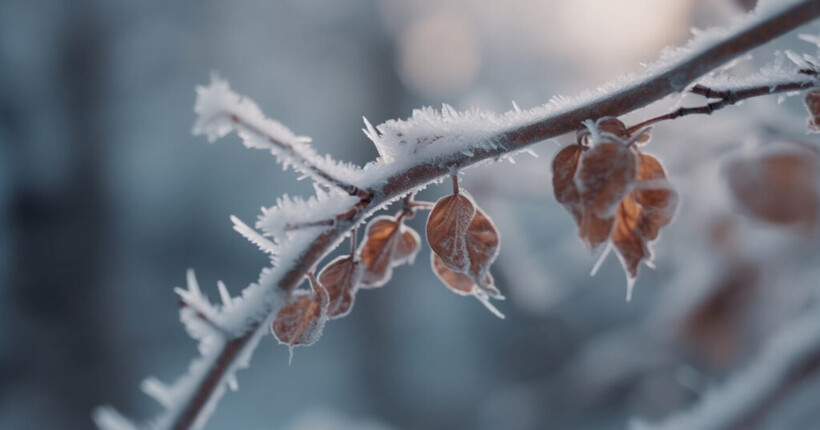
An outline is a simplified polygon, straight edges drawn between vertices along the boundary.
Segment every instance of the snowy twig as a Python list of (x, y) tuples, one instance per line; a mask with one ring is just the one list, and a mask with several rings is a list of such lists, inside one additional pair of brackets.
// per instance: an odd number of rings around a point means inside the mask
[[(200, 88), (195, 110), (200, 115), (193, 132), (205, 134), (212, 140), (236, 129), (248, 147), (269, 149), (282, 162), (343, 193), (317, 189), (317, 197), (307, 201), (283, 198), (276, 207), (266, 210), (256, 226), (277, 239), (275, 246), (244, 224), (238, 224), (239, 229), (261, 247), (277, 253), (275, 268), (263, 270), (258, 282), (246, 288), (241, 297), (231, 299), (208, 319), (223, 328), (226, 335), (199, 339), (203, 356), (192, 363), (190, 371), (167, 390), (174, 396), (163, 396), (166, 411), (145, 428), (182, 430), (202, 427), (227, 385), (233, 386), (234, 371), (247, 365), (256, 345), (282, 304), (282, 298), (297, 288), (308, 273), (354, 229), (377, 211), (397, 200), (459, 170), (487, 160), (495, 160), (513, 155), (532, 144), (577, 130), (585, 120), (625, 114), (683, 90), (695, 80), (730, 60), (811, 20), (820, 15), (820, 1), (814, 0), (772, 2), (729, 30), (708, 32), (697, 37), (684, 48), (671, 53), (639, 75), (633, 75), (570, 101), (559, 100), (531, 110), (515, 110), (499, 115), (474, 111), (461, 114), (446, 105), (440, 113), (429, 109), (418, 111), (408, 121), (390, 121), (375, 128), (367, 123), (365, 133), (376, 143), (381, 159), (364, 169), (342, 164), (316, 154), (306, 138), (296, 136), (280, 123), (265, 118), (254, 103), (231, 92), (225, 81), (215, 80), (210, 87)], [(105, 429), (138, 428), (109, 408), (101, 408), (94, 414), (97, 425)], [(290, 231), (283, 227), (294, 222), (311, 222), (331, 219), (336, 221)], [(355, 208), (349, 219), (336, 217)]]
[(747, 88), (714, 89), (700, 84), (694, 86), (689, 92), (711, 99), (719, 99), (701, 106), (693, 107), (682, 107), (666, 114), (649, 119), (629, 127), (629, 133), (633, 133), (655, 123), (667, 120), (671, 120), (690, 115), (697, 114), (709, 115), (718, 110), (750, 98), (780, 93), (797, 91), (816, 87), (820, 85), (820, 81), (812, 78), (798, 81), (779, 83)]

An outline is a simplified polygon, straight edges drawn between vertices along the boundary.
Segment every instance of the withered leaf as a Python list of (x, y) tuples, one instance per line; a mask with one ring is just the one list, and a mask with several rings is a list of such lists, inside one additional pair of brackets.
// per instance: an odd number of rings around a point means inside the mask
[(440, 258), (443, 264), (451, 270), (468, 276), (480, 287), (492, 295), (498, 295), (497, 290), (484, 280), (491, 264), (497, 256), (499, 247), (499, 236), (495, 227), (489, 217), (476, 207), (471, 197), (464, 192), (439, 199), (431, 212), (427, 224), (427, 239), (431, 248)]
[(770, 144), (753, 154), (737, 156), (727, 161), (724, 166), (728, 187), (738, 205), (748, 214), (755, 218), (777, 224), (801, 224), (811, 226), (816, 223), (820, 206), (820, 191), (817, 186), (820, 175), (820, 157), (815, 151), (794, 143)]
[(579, 235), (588, 248), (595, 249), (609, 238), (614, 220), (612, 216), (603, 218), (598, 216), (592, 211), (587, 211), (582, 204), (580, 195), (575, 180), (575, 176), (581, 155), (587, 147), (578, 144), (569, 145), (558, 152), (553, 160), (552, 168), (553, 174), (553, 190), (557, 201), (562, 204), (573, 217), (579, 227)]
[(593, 250), (608, 240), (612, 231), (615, 220), (614, 216), (603, 218), (599, 217), (592, 211), (583, 211), (580, 226), (579, 235), (588, 249)]
[(359, 252), (362, 263), (365, 268), (361, 282), (365, 287), (375, 287), (384, 285), (391, 277), (393, 268), (404, 263), (412, 262), (420, 248), (419, 246), (420, 240), (417, 233), (411, 228), (406, 226), (398, 219), (387, 216), (380, 216), (372, 220), (368, 225), (364, 240)]
[(646, 241), (641, 230), (642, 212), (641, 208), (635, 200), (634, 196), (630, 195), (623, 199), (619, 206), (617, 211), (615, 224), (611, 239), (614, 246), (621, 259), (629, 278), (633, 278), (637, 277), (639, 264), (643, 260), (650, 257), (650, 253), (647, 246)]
[(467, 230), (476, 212), (472, 199), (464, 193), (460, 193), (443, 197), (437, 202), (429, 214), (426, 226), (426, 234), (428, 243), (432, 250), (441, 258), (443, 263), (452, 270), (464, 273), (469, 270), (470, 263), (466, 243)]
[(611, 239), (613, 245), (620, 258), (629, 279), (633, 280), (637, 277), (639, 264), (645, 260), (650, 260), (652, 256), (648, 244), (658, 237), (660, 229), (669, 224), (674, 216), (677, 205), (677, 193), (667, 181), (665, 172), (659, 160), (650, 155), (639, 153), (640, 160), (635, 189), (621, 201), (616, 213), (615, 224)]
[(641, 230), (645, 238), (650, 241), (655, 240), (658, 236), (660, 229), (671, 222), (677, 209), (678, 199), (678, 194), (668, 181), (662, 165), (658, 159), (648, 154), (640, 153), (638, 174), (637, 178), (638, 182), (633, 193), (635, 200), (641, 207)]
[(340, 256), (327, 265), (318, 275), (318, 282), (327, 292), (329, 299), (327, 314), (328, 318), (339, 318), (347, 315), (352, 308), (354, 302), (356, 290), (363, 276), (363, 269), (361, 264), (354, 260), (352, 256)]
[(807, 121), (807, 129), (811, 132), (817, 133), (820, 132), (820, 91), (811, 91), (805, 96), (804, 103), (809, 113), (809, 117)]
[(591, 211), (600, 218), (607, 218), (612, 216), (620, 200), (631, 191), (635, 181), (637, 172), (637, 156), (634, 150), (620, 142), (610, 141), (601, 141), (580, 155), (578, 171), (576, 175), (576, 183), (580, 192), (581, 201), (585, 211)]
[(291, 347), (299, 345), (306, 346), (313, 344), (321, 335), (322, 329), (327, 319), (328, 294), (319, 288), (312, 291), (295, 291), (287, 302), (279, 311), (272, 324), (272, 331), (278, 341)]

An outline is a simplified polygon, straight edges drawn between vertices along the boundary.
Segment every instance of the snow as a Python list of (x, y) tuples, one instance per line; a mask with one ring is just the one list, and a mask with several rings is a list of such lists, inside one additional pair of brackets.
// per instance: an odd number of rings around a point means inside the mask
[(789, 372), (809, 357), (820, 355), (820, 310), (815, 308), (801, 316), (780, 331), (767, 345), (755, 361), (729, 379), (726, 383), (707, 392), (699, 403), (690, 409), (659, 423), (653, 424), (637, 420), (631, 425), (631, 430), (657, 430), (700, 429), (704, 430), (726, 428), (736, 421), (746, 413), (756, 408), (766, 395), (772, 392)]

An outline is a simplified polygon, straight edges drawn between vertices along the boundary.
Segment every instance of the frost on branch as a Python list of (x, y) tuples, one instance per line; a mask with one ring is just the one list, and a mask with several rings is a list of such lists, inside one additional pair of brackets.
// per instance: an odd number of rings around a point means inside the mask
[(333, 187), (337, 187), (341, 184), (357, 185), (360, 168), (347, 163), (341, 163), (326, 156), (319, 156), (310, 144), (311, 138), (296, 135), (283, 125), (277, 121), (266, 118), (256, 103), (233, 92), (226, 81), (214, 75), (209, 86), (197, 86), (197, 98), (194, 109), (198, 116), (192, 131), (196, 135), (204, 134), (212, 142), (235, 129), (247, 148), (264, 149), (269, 150), (285, 168), (290, 166), (320, 183)]

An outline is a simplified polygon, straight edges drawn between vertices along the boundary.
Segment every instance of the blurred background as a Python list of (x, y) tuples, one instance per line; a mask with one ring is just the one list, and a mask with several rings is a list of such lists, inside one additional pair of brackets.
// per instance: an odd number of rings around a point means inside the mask
[[(237, 295), (269, 260), (230, 228), (229, 214), (250, 221), (281, 194), (310, 195), (312, 187), (262, 153), (242, 149), (234, 135), (211, 146), (192, 134), (194, 90), (216, 72), (297, 133), (312, 136), (319, 151), (362, 165), (376, 157), (376, 150), (361, 132), (363, 115), (375, 124), (409, 116), (412, 108), (443, 103), (499, 111), (542, 104), (555, 94), (571, 95), (642, 67), (666, 46), (686, 42), (692, 29), (726, 24), (752, 6), (753, 0), (512, 0), (493, 2), (458, 0), (305, 0), (248, 1), (0, 0), (0, 429), (86, 429), (94, 406), (110, 403), (131, 417), (147, 418), (160, 408), (139, 390), (140, 381), (151, 374), (169, 383), (185, 371), (197, 348), (179, 323), (174, 286), (184, 284), (185, 269), (193, 268), (212, 298), (220, 279)], [(697, 401), (705, 389), (751, 360), (769, 337), (817, 300), (820, 247), (814, 230), (766, 223), (744, 215), (732, 201), (721, 175), (723, 155), (772, 140), (808, 141), (801, 98), (768, 97), (705, 117), (691, 117), (657, 126), (646, 150), (661, 157), (682, 197), (682, 210), (655, 246), (657, 271), (643, 267), (631, 304), (624, 301), (626, 281), (617, 259), (610, 256), (595, 278), (588, 275), (596, 257), (583, 249), (570, 216), (551, 197), (550, 158), (569, 136), (534, 146), (540, 158), (520, 156), (516, 165), (501, 163), (467, 171), (464, 184), (502, 232), (501, 254), (492, 271), (508, 300), (498, 306), (508, 319), (497, 320), (476, 301), (451, 294), (431, 273), (426, 249), (413, 267), (401, 267), (387, 287), (360, 294), (351, 316), (329, 324), (316, 346), (297, 349), (290, 366), (287, 351), (270, 336), (261, 342), (249, 369), (239, 373), (240, 392), (225, 395), (207, 429), (624, 429), (631, 418), (661, 419)], [(806, 429), (819, 420), (820, 378), (802, 385), (764, 421), (764, 429)], [(742, 75), (772, 60), (774, 49), (817, 50), (792, 34), (759, 50), (735, 68)], [(672, 99), (629, 116), (630, 123), (666, 110), (682, 100)], [(426, 189), (421, 198), (435, 201), (449, 186)], [(424, 215), (409, 223), (423, 232)], [(816, 24), (799, 32), (820, 33)]]

